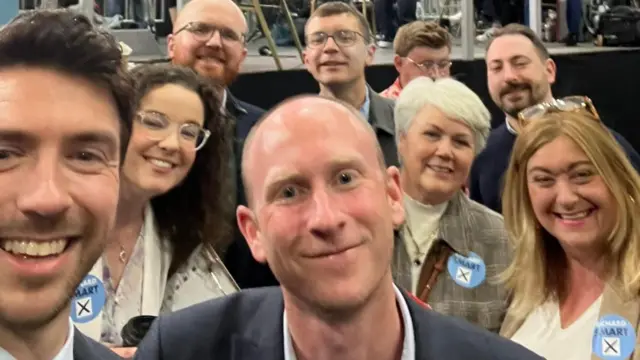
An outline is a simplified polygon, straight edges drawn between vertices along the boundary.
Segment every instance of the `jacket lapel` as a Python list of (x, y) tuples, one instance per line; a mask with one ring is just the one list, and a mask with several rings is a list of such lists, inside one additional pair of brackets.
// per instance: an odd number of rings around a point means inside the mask
[(392, 272), (395, 284), (402, 289), (406, 291), (412, 291), (412, 279), (411, 260), (409, 256), (403, 240), (403, 233), (404, 229), (394, 232), (394, 248), (392, 266)]
[(122, 358), (113, 352), (100, 344), (91, 340), (82, 334), (79, 330), (75, 329), (73, 344), (73, 360), (117, 360)]
[[(621, 286), (615, 282), (611, 282), (606, 284), (603, 294), (603, 298), (598, 317), (598, 321), (602, 317), (608, 315), (618, 315), (630, 322), (635, 328), (636, 335), (637, 337), (635, 350), (630, 359), (635, 360), (640, 360), (640, 336), (639, 332), (640, 316), (640, 304), (637, 298), (625, 299), (621, 290)], [(590, 360), (599, 360), (600, 358), (593, 353)]]
[(470, 221), (470, 216), (461, 202), (468, 201), (461, 192), (458, 192), (450, 201), (439, 223), (439, 238), (444, 240), (454, 249), (459, 253), (466, 254), (470, 251), (471, 247), (469, 234), (465, 233), (465, 229), (474, 227), (461, 226), (460, 221)]
[(236, 334), (232, 337), (231, 360), (280, 360), (284, 359), (284, 346), (283, 319), (284, 305), (281, 290), (277, 288), (262, 302), (259, 309), (254, 317), (249, 320), (249, 324), (243, 333)]
[(169, 243), (158, 237), (155, 220), (152, 208), (149, 204), (146, 208), (143, 226), (144, 257), (143, 261), (144, 271), (143, 278), (142, 301), (141, 308), (142, 314), (155, 316), (159, 314), (164, 296), (172, 252)]

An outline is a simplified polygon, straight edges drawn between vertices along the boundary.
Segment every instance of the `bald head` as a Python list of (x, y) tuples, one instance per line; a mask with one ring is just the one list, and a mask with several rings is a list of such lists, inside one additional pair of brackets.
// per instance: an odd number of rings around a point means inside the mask
[[(251, 130), (244, 144), (242, 163), (242, 174), (247, 198), (251, 204), (253, 184), (251, 173), (258, 165), (269, 166), (269, 157), (278, 157), (283, 148), (295, 149), (311, 143), (317, 143), (329, 146), (330, 143), (355, 148), (366, 156), (372, 156), (383, 173), (386, 167), (384, 161), (383, 154), (374, 131), (359, 112), (351, 106), (338, 100), (325, 98), (315, 95), (304, 95), (288, 99), (279, 104), (266, 114)], [(309, 156), (309, 153), (298, 152), (297, 156), (302, 157)]]
[(188, 23), (194, 21), (200, 21), (204, 14), (205, 15), (210, 14), (215, 16), (216, 13), (223, 13), (233, 17), (236, 21), (236, 23), (241, 25), (243, 34), (248, 31), (246, 20), (240, 8), (231, 0), (190, 0), (178, 14), (174, 27), (174, 32), (181, 28)]

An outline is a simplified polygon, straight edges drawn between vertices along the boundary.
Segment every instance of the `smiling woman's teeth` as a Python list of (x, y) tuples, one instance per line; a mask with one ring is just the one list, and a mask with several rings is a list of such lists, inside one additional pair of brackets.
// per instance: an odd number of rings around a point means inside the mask
[(173, 165), (170, 163), (169, 162), (157, 159), (149, 159), (149, 163), (150, 162), (156, 166), (163, 168), (172, 168)]
[(450, 169), (446, 167), (436, 166), (430, 165), (429, 167), (433, 170), (437, 172), (446, 173), (450, 173), (452, 172), (451, 169)]
[(15, 254), (36, 257), (41, 257), (55, 255), (62, 253), (67, 246), (68, 240), (66, 239), (61, 239), (57, 240), (45, 242), (41, 241), (9, 240), (5, 240), (0, 243), (0, 247), (5, 251)]
[(581, 219), (589, 215), (590, 211), (585, 211), (581, 212), (572, 214), (559, 214), (559, 215), (562, 219), (569, 220), (576, 220)]

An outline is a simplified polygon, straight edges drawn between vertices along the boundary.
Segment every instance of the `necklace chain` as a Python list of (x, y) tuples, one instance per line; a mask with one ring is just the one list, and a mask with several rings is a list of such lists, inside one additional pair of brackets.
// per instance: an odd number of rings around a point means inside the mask
[(418, 266), (422, 265), (422, 262), (425, 256), (427, 255), (429, 248), (423, 249), (424, 245), (432, 241), (437, 235), (440, 227), (436, 226), (419, 244), (416, 240), (411, 231), (407, 223), (406, 229), (411, 240), (415, 252), (415, 256), (413, 260), (413, 263)]
[[(126, 264), (126, 263), (128, 259), (128, 254), (125, 248), (120, 241), (118, 241), (119, 247), (120, 245), (120, 250), (118, 255), (118, 259), (122, 264)], [(144, 239), (144, 220), (133, 248), (131, 249), (133, 250), (137, 244), (141, 239)]]

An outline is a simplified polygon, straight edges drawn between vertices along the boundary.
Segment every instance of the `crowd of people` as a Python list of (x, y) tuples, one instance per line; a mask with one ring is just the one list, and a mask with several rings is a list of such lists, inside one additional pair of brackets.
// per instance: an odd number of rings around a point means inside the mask
[(246, 57), (247, 24), (241, 10), (230, 0), (191, 0), (177, 15), (167, 43), (170, 63), (129, 67), (115, 38), (72, 10), (36, 10), (22, 13), (0, 30), (0, 271), (0, 360), (120, 359), (338, 359), (518, 359), (581, 360), (601, 357), (640, 360), (640, 226), (633, 220), (640, 212), (640, 156), (623, 136), (605, 126), (594, 103), (582, 94), (556, 99), (550, 90), (558, 71), (542, 41), (526, 25), (512, 24), (495, 29), (486, 46), (487, 85), (493, 102), (505, 113), (502, 125), (494, 129), (487, 106), (469, 87), (451, 77), (451, 39), (448, 32), (433, 22), (413, 21), (400, 27), (393, 41), (398, 78), (379, 94), (369, 86), (364, 72), (375, 56), (376, 43), (366, 19), (353, 5), (328, 1), (314, 10), (305, 26), (304, 66), (317, 82), (320, 92), (284, 99), (268, 112), (238, 99), (229, 91)]

